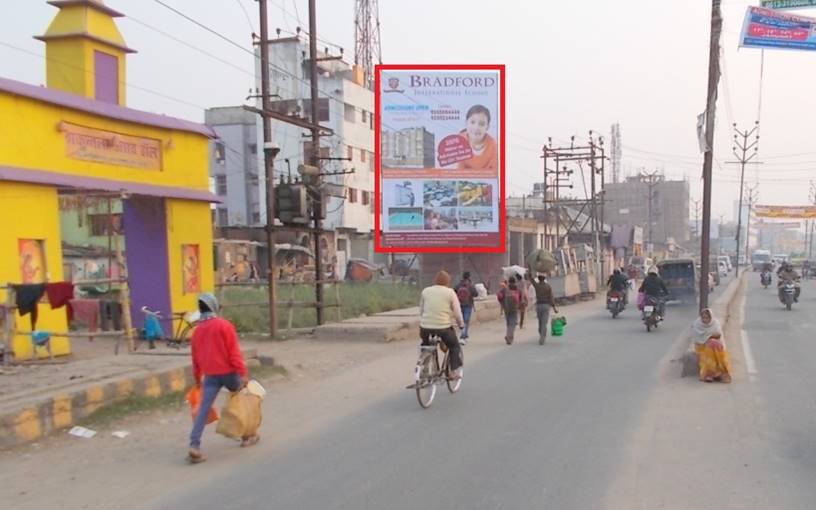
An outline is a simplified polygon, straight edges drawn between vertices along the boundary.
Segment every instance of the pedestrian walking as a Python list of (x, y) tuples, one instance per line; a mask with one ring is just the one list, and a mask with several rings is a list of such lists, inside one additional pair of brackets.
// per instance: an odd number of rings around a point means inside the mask
[(469, 325), (475, 304), (475, 296), (479, 294), (471, 280), (470, 272), (463, 272), (462, 278), (456, 287), (456, 292), (459, 302), (464, 322), (464, 327), (460, 339), (463, 343), (467, 343), (469, 336)]
[(535, 290), (536, 296), (536, 312), (538, 320), (539, 344), (544, 345), (546, 338), (550, 312), (558, 313), (554, 298), (554, 295), (551, 287), (547, 281), (545, 274), (538, 274), (538, 282), (533, 281), (532, 284)]
[(505, 315), (506, 323), (506, 332), (505, 339), (507, 344), (510, 345), (513, 343), (515, 330), (518, 322), (519, 309), (521, 305), (522, 299), (521, 293), (518, 287), (515, 277), (510, 277), (508, 281), (508, 286), (499, 291), (497, 298), (500, 303)]
[[(188, 459), (189, 463), (199, 463), (206, 460), (200, 449), (201, 439), (209, 411), (222, 387), (234, 392), (239, 390), (248, 383), (247, 370), (240, 349), (235, 328), (229, 321), (218, 316), (218, 302), (215, 296), (209, 293), (202, 293), (198, 299), (198, 306), (201, 317), (194, 330), (191, 341), (192, 370), (196, 386), (203, 389), (200, 403), (190, 436)], [(252, 446), (261, 438), (256, 434), (250, 437), (244, 437), (241, 446)]]
[(524, 325), (526, 312), (529, 305), (529, 299), (528, 295), (529, 289), (529, 283), (527, 279), (529, 277), (529, 273), (523, 277), (518, 274), (516, 276), (517, 284), (521, 293), (521, 301), (519, 309), (519, 329), (524, 329)]

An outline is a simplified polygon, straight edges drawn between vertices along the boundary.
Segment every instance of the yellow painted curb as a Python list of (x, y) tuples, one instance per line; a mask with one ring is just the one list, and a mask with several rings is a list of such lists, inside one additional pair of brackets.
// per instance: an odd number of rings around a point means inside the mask
[(73, 425), (72, 404), (72, 397), (68, 395), (63, 395), (53, 399), (52, 411), (53, 429), (67, 428)]
[(37, 439), (42, 436), (42, 429), (40, 424), (39, 415), (36, 408), (30, 408), (24, 410), (18, 414), (14, 421), (14, 427), (16, 439), (20, 442), (25, 442)]

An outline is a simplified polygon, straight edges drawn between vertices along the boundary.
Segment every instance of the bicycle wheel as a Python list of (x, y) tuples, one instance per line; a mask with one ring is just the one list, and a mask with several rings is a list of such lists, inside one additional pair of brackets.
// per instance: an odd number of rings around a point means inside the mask
[[(445, 357), (443, 364), (443, 368), (446, 379), (448, 389), (451, 394), (456, 393), (461, 386), (462, 382), (462, 377), (452, 380), (448, 377), (449, 367), (449, 352)], [(460, 372), (464, 370), (462, 369)]]
[(434, 400), (436, 392), (436, 383), (435, 378), (439, 371), (438, 360), (436, 352), (425, 356), (422, 362), (419, 379), (416, 386), (416, 393), (419, 404), (423, 408), (429, 408)]

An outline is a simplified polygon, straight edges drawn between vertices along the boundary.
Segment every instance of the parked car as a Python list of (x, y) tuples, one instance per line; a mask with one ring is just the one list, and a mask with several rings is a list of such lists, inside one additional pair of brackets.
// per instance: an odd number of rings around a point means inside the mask
[(724, 262), (726, 265), (726, 272), (728, 273), (733, 270), (733, 266), (730, 257), (726, 255), (722, 255), (717, 257), (718, 262)]

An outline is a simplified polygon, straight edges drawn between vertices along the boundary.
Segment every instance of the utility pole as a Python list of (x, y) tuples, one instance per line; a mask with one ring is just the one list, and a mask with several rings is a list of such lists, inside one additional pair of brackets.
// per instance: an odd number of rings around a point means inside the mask
[[(311, 107), (311, 120), (312, 126), (311, 130), (312, 146), (311, 164), (316, 168), (320, 168), (320, 134), (318, 72), (317, 48), (316, 9), (316, 0), (309, 0), (309, 41), (310, 63)], [(320, 182), (321, 178), (319, 173), (316, 177), (315, 195), (313, 199), (313, 209), (315, 257), (315, 280), (316, 312), (317, 324), (322, 326), (324, 313), (323, 306), (323, 275), (321, 246), (323, 197)]]
[[(740, 195), (738, 211), (736, 239), (736, 249), (737, 261), (736, 276), (739, 276), (740, 239), (742, 224), (743, 208), (745, 168), (747, 163), (757, 156), (758, 150), (759, 135), (757, 134), (753, 142), (749, 144), (748, 138), (755, 135), (759, 128), (759, 121), (756, 121), (754, 128), (750, 131), (740, 131), (737, 127), (737, 123), (733, 124), (735, 145), (731, 150), (738, 161), (728, 162), (726, 164), (737, 164), (741, 165), (740, 189)], [(747, 153), (753, 149), (753, 151), (749, 157)], [(757, 161), (756, 164), (762, 164)]]
[(705, 147), (703, 171), (703, 216), (701, 250), (700, 299), (700, 310), (708, 308), (709, 288), (710, 225), (711, 213), (713, 152), (717, 93), (720, 72), (719, 58), (720, 48), (720, 39), (722, 28), (721, 0), (712, 0), (710, 44), (708, 82), (705, 118)]
[[(755, 205), (758, 198), (758, 182), (754, 186), (750, 186), (747, 191), (748, 201), (748, 209), (746, 219), (746, 228), (745, 251), (744, 253), (747, 265), (749, 259), (750, 241), (750, 228), (752, 208)], [(737, 251), (737, 258), (736, 262), (737, 270), (737, 276), (739, 269), (739, 251)]]
[(647, 204), (648, 230), (647, 235), (649, 250), (649, 257), (652, 258), (654, 249), (653, 244), (653, 229), (654, 219), (653, 221), (654, 207), (655, 189), (658, 173), (659, 172), (655, 171), (651, 173), (641, 173), (641, 177), (648, 186), (648, 200)]
[[(275, 338), (277, 334), (276, 285), (276, 246), (274, 224), (275, 219), (274, 206), (274, 159), (279, 151), (272, 143), (271, 118), (265, 112), (262, 116), (263, 128), (263, 146), (266, 187), (266, 227), (267, 249), (267, 270), (269, 313), (269, 330), (271, 338)], [(260, 30), (260, 42), (259, 46), (261, 66), (261, 99), (263, 112), (271, 111), (270, 96), (269, 69), (267, 0), (259, 0)]]

